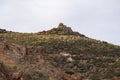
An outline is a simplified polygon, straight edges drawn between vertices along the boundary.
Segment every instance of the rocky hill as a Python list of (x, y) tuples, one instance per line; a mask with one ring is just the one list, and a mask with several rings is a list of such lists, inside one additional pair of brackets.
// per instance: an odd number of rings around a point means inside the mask
[(89, 38), (82, 34), (77, 32), (75, 32), (69, 27), (68, 27), (62, 23), (60, 23), (57, 28), (54, 28), (50, 30), (36, 33), (27, 33), (9, 32), (3, 29), (1, 29), (0, 30), (2, 30), (2, 34), (0, 34), (0, 80), (120, 80), (120, 46), (114, 45), (107, 42), (93, 39)]
[(69, 27), (68, 27), (62, 23), (60, 23), (57, 28), (53, 28), (53, 29), (46, 31), (40, 32), (37, 34), (51, 34), (64, 35), (74, 35), (79, 36), (77, 35), (81, 36), (85, 36), (84, 35), (77, 32), (75, 32)]

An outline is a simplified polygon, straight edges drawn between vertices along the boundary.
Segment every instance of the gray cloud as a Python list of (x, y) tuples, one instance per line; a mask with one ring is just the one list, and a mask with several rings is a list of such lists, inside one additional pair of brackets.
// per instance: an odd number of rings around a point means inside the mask
[(10, 30), (22, 32), (35, 32), (43, 30), (46, 30), (51, 28), (57, 26), (59, 22), (62, 22), (71, 27), (72, 27), (73, 30), (78, 31), (88, 36), (93, 38), (107, 41), (111, 43), (119, 44), (120, 46), (120, 36), (119, 38), (120, 31), (119, 33), (120, 27), (119, 28), (120, 22), (120, 0), (0, 0), (0, 28), (4, 28)]

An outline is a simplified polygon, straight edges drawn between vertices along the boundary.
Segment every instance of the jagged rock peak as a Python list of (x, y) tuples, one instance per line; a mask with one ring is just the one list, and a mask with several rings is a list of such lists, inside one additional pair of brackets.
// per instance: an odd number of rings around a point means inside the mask
[(59, 23), (58, 28), (63, 28), (61, 29), (66, 28), (68, 27), (62, 23)]
[(64, 24), (63, 23), (59, 23), (59, 26), (64, 26)]
[(72, 27), (69, 27), (63, 24), (64, 23), (59, 23), (58, 27), (56, 28), (51, 29), (51, 30), (40, 32), (37, 34), (51, 34), (64, 35), (72, 35), (81, 36), (85, 36), (83, 35), (78, 32), (74, 32), (71, 28)]

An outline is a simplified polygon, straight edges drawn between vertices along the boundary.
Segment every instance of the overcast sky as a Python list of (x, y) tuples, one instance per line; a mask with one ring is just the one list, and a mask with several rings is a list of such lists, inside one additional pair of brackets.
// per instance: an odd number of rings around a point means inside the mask
[(66, 25), (70, 27), (75, 31), (77, 31), (87, 36), (95, 39), (102, 40), (112, 43), (120, 45), (120, 0), (0, 0), (0, 28), (3, 28), (9, 30), (23, 32), (36, 32), (44, 30), (47, 30), (57, 26), (60, 22), (62, 22)]

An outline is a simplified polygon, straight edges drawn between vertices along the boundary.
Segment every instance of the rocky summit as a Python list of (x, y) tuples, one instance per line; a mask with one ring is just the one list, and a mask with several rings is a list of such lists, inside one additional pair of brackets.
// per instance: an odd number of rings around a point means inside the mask
[(57, 27), (47, 31), (45, 31), (34, 33), (22, 33), (10, 31), (8, 31), (4, 29), (0, 29), (0, 80), (120, 80), (120, 46), (112, 44), (109, 43), (109, 42), (97, 40), (90, 38), (78, 32), (73, 31), (70, 27), (67, 26), (62, 23), (60, 23)]

